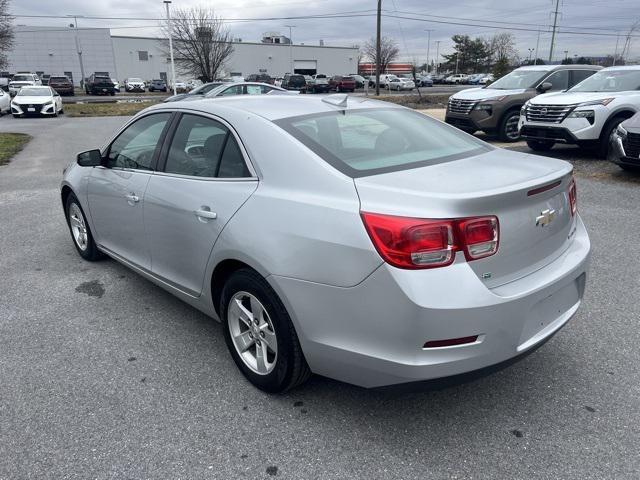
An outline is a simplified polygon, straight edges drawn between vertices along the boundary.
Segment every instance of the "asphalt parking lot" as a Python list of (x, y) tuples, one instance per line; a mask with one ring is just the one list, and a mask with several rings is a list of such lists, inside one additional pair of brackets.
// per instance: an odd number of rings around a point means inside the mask
[[(219, 324), (112, 260), (86, 263), (76, 253), (65, 224), (58, 191), (62, 168), (81, 150), (99, 146), (126, 120), (122, 118), (62, 118), (26, 119), (0, 118), (0, 132), (28, 132), (34, 139), (0, 173), (0, 479), (47, 478), (133, 478), (442, 479), (631, 479), (640, 477), (640, 348), (640, 265), (639, 178), (570, 147), (553, 150), (549, 154), (573, 162), (577, 169), (579, 208), (591, 236), (593, 255), (584, 304), (571, 322), (544, 346), (517, 364), (483, 378), (437, 391), (422, 385), (373, 392), (319, 377), (285, 395), (271, 396), (254, 389), (237, 370), (227, 352)], [(508, 148), (527, 151), (523, 143)]]

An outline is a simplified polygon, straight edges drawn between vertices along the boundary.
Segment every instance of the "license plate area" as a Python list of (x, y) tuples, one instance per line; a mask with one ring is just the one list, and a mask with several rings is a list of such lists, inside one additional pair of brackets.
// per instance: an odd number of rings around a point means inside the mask
[(35, 108), (33, 107), (28, 107), (27, 111), (30, 112), (35, 112)]

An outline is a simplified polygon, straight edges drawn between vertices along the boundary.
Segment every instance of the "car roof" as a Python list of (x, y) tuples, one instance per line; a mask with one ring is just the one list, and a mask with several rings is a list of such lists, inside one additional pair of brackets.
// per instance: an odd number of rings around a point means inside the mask
[(515, 70), (522, 71), (528, 71), (526, 70), (535, 71), (550, 71), (566, 69), (580, 69), (599, 70), (603, 68), (601, 66), (584, 64), (568, 64), (564, 65), (533, 65), (520, 67)]
[(618, 70), (622, 71), (627, 70), (632, 71), (636, 70), (640, 70), (640, 65), (629, 65), (625, 66), (616, 66), (608, 67), (602, 70), (610, 71), (614, 71)]
[(48, 86), (32, 85), (34, 86), (28, 86), (24, 88), (33, 89), (43, 89), (50, 90), (50, 87)]
[(159, 104), (148, 109), (159, 109), (174, 108), (178, 109), (182, 107), (207, 113), (215, 114), (219, 112), (219, 106), (236, 111), (252, 113), (272, 121), (284, 118), (341, 111), (382, 108), (393, 108), (402, 109), (403, 107), (385, 102), (369, 99), (365, 97), (347, 97), (347, 108), (339, 107), (322, 99), (333, 98), (340, 100), (346, 95), (340, 94), (326, 96), (296, 95), (280, 95), (276, 96), (266, 95), (243, 95), (224, 97), (208, 98), (190, 101), (179, 101)]

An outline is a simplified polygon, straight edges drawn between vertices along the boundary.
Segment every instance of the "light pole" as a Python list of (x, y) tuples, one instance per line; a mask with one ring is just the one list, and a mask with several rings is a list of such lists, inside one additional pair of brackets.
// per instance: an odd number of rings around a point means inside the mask
[(84, 88), (85, 78), (84, 68), (83, 64), (82, 51), (78, 37), (77, 26), (77, 19), (78, 17), (82, 18), (84, 16), (76, 15), (67, 15), (67, 17), (73, 17), (74, 19), (75, 40), (77, 55), (78, 53), (79, 62), (81, 73), (81, 79), (80, 84), (81, 88)]
[(436, 41), (436, 53), (435, 68), (435, 72), (436, 76), (438, 74), (439, 58), (439, 46), (441, 42), (442, 41)]
[(286, 25), (284, 26), (289, 28), (289, 41), (290, 49), (289, 47), (290, 59), (290, 74), (294, 74), (293, 59), (293, 53), (292, 49), (293, 45), (292, 36), (292, 28), (293, 28), (297, 27), (294, 25)]
[(529, 54), (529, 59), (528, 63), (529, 65), (531, 64), (531, 60), (532, 54), (534, 50), (533, 48), (528, 48)]
[(535, 53), (534, 65), (537, 65), (538, 51), (539, 44), (540, 38), (540, 30), (538, 30), (537, 40), (536, 44)]
[(172, 30), (169, 7), (172, 2), (169, 0), (162, 0), (166, 7), (167, 24), (167, 28), (169, 39), (170, 56), (173, 92), (175, 96), (177, 94), (176, 85), (174, 58), (172, 39)]
[(565, 63), (567, 62), (568, 58), (568, 50), (566, 50), (564, 51), (565, 55)]
[(426, 62), (427, 68), (427, 74), (431, 73), (430, 72), (430, 66), (429, 62), (430, 52), (430, 34), (432, 30), (430, 29), (428, 29), (424, 30), (428, 33), (427, 52)]

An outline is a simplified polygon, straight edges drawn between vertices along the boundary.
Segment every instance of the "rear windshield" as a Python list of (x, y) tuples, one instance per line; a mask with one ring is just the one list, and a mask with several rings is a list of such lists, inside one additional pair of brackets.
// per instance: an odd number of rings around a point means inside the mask
[(60, 81), (64, 82), (69, 81), (67, 77), (51, 77), (50, 76), (49, 81)]
[(539, 80), (549, 71), (541, 70), (514, 70), (514, 71), (492, 83), (490, 87), (492, 89), (523, 89), (536, 87)]
[(335, 168), (352, 177), (365, 176), (438, 164), (490, 151), (492, 147), (454, 128), (411, 110), (399, 109), (361, 109), (363, 110), (340, 111), (281, 119), (274, 122), (300, 141)]
[(30, 75), (14, 75), (12, 79), (14, 81), (33, 81), (33, 77)]

